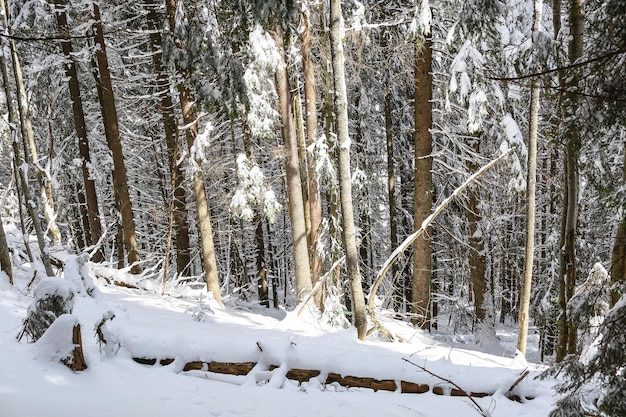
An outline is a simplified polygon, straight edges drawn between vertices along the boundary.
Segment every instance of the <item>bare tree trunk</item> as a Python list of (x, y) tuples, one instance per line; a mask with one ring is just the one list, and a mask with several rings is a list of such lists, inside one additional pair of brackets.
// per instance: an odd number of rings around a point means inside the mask
[[(25, 160), (30, 165), (34, 165), (36, 176), (40, 189), (44, 212), (44, 217), (54, 244), (61, 244), (61, 234), (56, 221), (56, 216), (51, 188), (45, 186), (37, 152), (29, 111), (29, 107), (26, 89), (25, 90), (21, 67), (14, 40), (8, 38), (9, 49), (10, 49), (17, 91), (16, 94), (18, 106), (19, 120), (23, 143)], [(9, 28), (8, 17), (5, 0), (0, 0), (0, 6), (2, 13), (4, 27), (8, 32)], [(30, 154), (26, 151), (30, 148)], [(49, 177), (46, 181), (50, 181)]]
[[(423, 221), (432, 213), (432, 137), (430, 131), (432, 124), (432, 42), (427, 38), (421, 46), (415, 45), (415, 69), (414, 73), (415, 103), (415, 141), (414, 212), (414, 230), (419, 230)], [(431, 311), (432, 252), (431, 247), (429, 229), (424, 234), (414, 242), (413, 253), (412, 312), (416, 315), (413, 321), (419, 324), (422, 329), (430, 329)], [(417, 316), (423, 318), (417, 321)]]
[[(571, 120), (578, 106), (579, 96), (574, 92), (565, 92), (562, 104), (562, 118), (565, 124), (566, 158), (566, 185), (567, 193), (562, 266), (565, 272), (564, 279), (565, 300), (560, 300), (560, 304), (563, 309), (561, 313), (565, 319), (567, 330), (566, 336), (562, 325), (560, 329), (559, 342), (563, 343), (567, 341), (567, 353), (577, 353), (577, 329), (567, 317), (565, 308), (569, 299), (574, 295), (577, 275), (576, 238), (578, 214), (579, 181), (578, 164), (581, 141), (580, 132)], [(569, 0), (569, 16), (570, 40), (568, 46), (568, 58), (570, 63), (574, 63), (582, 55), (584, 18), (582, 0)], [(565, 346), (559, 346), (559, 351), (556, 359), (559, 360)], [(577, 85), (579, 76), (575, 76), (571, 83), (573, 87)]]
[(129, 193), (125, 163), (118, 123), (117, 111), (112, 86), (105, 43), (98, 4), (93, 3), (93, 18), (94, 40), (96, 44), (96, 59), (99, 72), (99, 78), (101, 90), (101, 104), (105, 126), (105, 134), (108, 146), (112, 153), (114, 169), (113, 174), (114, 188), (118, 194), (123, 227), (124, 242), (126, 248), (128, 263), (132, 265), (130, 272), (138, 275), (142, 270), (135, 230), (135, 223), (133, 218), (132, 205)]
[[(611, 273), (611, 281), (616, 284), (622, 284), (626, 283), (626, 209), (622, 214), (622, 218), (618, 226), (615, 240), (612, 252)], [(622, 185), (626, 185), (626, 141), (624, 144), (624, 153)], [(611, 306), (615, 305), (620, 300), (621, 293), (617, 291), (612, 291), (611, 296)]]
[[(189, 157), (190, 163), (198, 165), (194, 171), (192, 181), (196, 203), (196, 209), (202, 252), (202, 263), (208, 292), (212, 293), (216, 301), (221, 304), (222, 300), (220, 286), (210, 215), (204, 182), (204, 177), (201, 168), (201, 163), (191, 151), (197, 137), (197, 127), (196, 104), (191, 90), (182, 84), (178, 86), (180, 92), (179, 97), (185, 129), (185, 134), (187, 142), (187, 148), (190, 153)], [(166, 9), (169, 25), (169, 31), (172, 36), (175, 31), (177, 0), (166, 0)]]
[(201, 163), (192, 152), (193, 147), (197, 136), (197, 118), (195, 112), (195, 103), (190, 90), (185, 88), (179, 95), (183, 116), (183, 121), (186, 127), (185, 132), (187, 140), (188, 151), (190, 152), (190, 162), (197, 165), (194, 170), (192, 180), (196, 204), (198, 223), (198, 228), (200, 233), (203, 269), (205, 274), (205, 279), (207, 286), (207, 291), (212, 292), (213, 296), (217, 302), (221, 304), (222, 300), (215, 251), (210, 215)]
[(168, 166), (173, 186), (172, 193), (173, 214), (175, 239), (177, 272), (179, 276), (189, 275), (190, 256), (189, 231), (187, 219), (186, 196), (183, 185), (184, 177), (180, 166), (177, 162), (181, 154), (179, 147), (177, 125), (174, 115), (174, 110), (170, 91), (170, 83), (167, 75), (163, 68), (162, 57), (163, 40), (160, 32), (163, 26), (157, 17), (156, 10), (159, 5), (154, 0), (150, 0), (146, 5), (148, 10), (147, 17), (150, 30), (150, 44), (152, 52), (153, 63), (157, 77), (157, 86), (163, 120), (168, 157)]
[[(398, 246), (397, 201), (396, 203), (395, 178), (395, 163), (394, 152), (393, 129), (392, 110), (391, 106), (390, 75), (387, 75), (385, 90), (385, 105), (384, 109), (387, 163), (387, 176), (389, 215), (390, 235), (390, 246), (392, 250)], [(392, 280), (396, 283), (394, 293), (394, 310), (398, 312), (402, 312), (402, 306), (406, 303), (404, 283), (395, 281), (399, 274), (399, 267), (394, 263), (391, 269)]]
[(344, 69), (345, 67), (342, 40), (344, 31), (341, 7), (341, 0), (330, 0), (330, 33), (331, 53), (335, 98), (335, 110), (337, 121), (337, 137), (339, 145), (338, 157), (339, 179), (341, 202), (343, 234), (343, 240), (346, 257), (346, 263), (352, 296), (352, 307), (354, 322), (359, 339), (364, 340), (366, 336), (367, 322), (365, 303), (358, 263), (358, 257), (352, 198), (350, 163), (350, 141), (348, 127), (347, 94)]
[[(302, 23), (300, 35), (302, 40), (301, 54), (304, 79), (305, 114), (305, 120), (307, 139), (307, 147), (313, 145), (317, 139), (317, 103), (315, 85), (315, 75), (311, 47), (310, 22), (310, 6), (307, 0), (300, 0), (302, 19)], [(320, 234), (320, 227), (322, 220), (322, 215), (320, 195), (316, 169), (315, 152), (307, 157), (308, 189), (308, 200), (310, 216), (309, 245), (309, 251), (311, 278), (313, 285), (317, 282), (323, 271), (323, 265), (318, 253), (318, 246)]]
[[(88, 222), (89, 230), (85, 230), (87, 239), (86, 245), (90, 246), (96, 244), (99, 240), (102, 234), (102, 230), (95, 183), (90, 177), (88, 166), (91, 162), (89, 145), (87, 134), (86, 125), (76, 67), (74, 59), (72, 55), (73, 51), (68, 27), (64, 0), (55, 0), (56, 9), (55, 13), (57, 24), (59, 31), (65, 40), (61, 42), (62, 50), (66, 60), (65, 67), (70, 93), (72, 104), (74, 123), (79, 145), (79, 153), (81, 157), (81, 168), (85, 190), (86, 212)], [(100, 262), (105, 259), (101, 248), (96, 251), (92, 259), (95, 262)]]
[[(2, 50), (0, 56), (0, 70), (2, 74), (4, 82), (4, 88), (9, 116), (9, 120), (11, 131), (11, 138), (15, 168), (18, 173), (18, 176), (21, 186), (25, 204), (33, 223), (43, 264), (47, 275), (54, 276), (49, 256), (49, 251), (44, 236), (39, 217), (39, 211), (31, 196), (28, 180), (22, 167), (24, 161), (21, 155), (16, 127), (19, 123), (17, 114), (13, 106), (13, 93), (11, 89), (8, 74), (8, 67)], [(24, 244), (29, 245), (28, 240)]]
[(13, 277), (11, 261), (9, 248), (7, 243), (6, 236), (4, 229), (4, 224), (0, 215), (0, 270), (8, 276), (10, 285), (13, 285)]
[(303, 301), (311, 291), (312, 286), (306, 230), (299, 166), (297, 139), (291, 107), (291, 97), (286, 62), (285, 43), (281, 27), (274, 27), (271, 33), (281, 56), (281, 62), (275, 76), (276, 88), (280, 103), (280, 112), (282, 121), (281, 132), (287, 153), (285, 164), (287, 185), (289, 217), (290, 217), (293, 242), (297, 302)]
[[(469, 262), (469, 282), (472, 289), (470, 293), (474, 303), (476, 319), (478, 323), (482, 323), (487, 316), (484, 302), (487, 293), (486, 258), (484, 251), (484, 237), (480, 227), (480, 222), (482, 219), (479, 206), (480, 200), (480, 191), (478, 186), (472, 186), (468, 192), (468, 199), (466, 213), (468, 222)], [(470, 172), (476, 171), (479, 165), (469, 160), (467, 164)], [(476, 139), (474, 145), (475, 152), (478, 152), (478, 140)]]
[[(527, 209), (526, 242), (524, 272), (524, 278), (520, 300), (519, 327), (517, 349), (525, 357), (527, 343), (530, 301), (533, 271), (535, 227), (535, 202), (536, 184), (538, 120), (540, 87), (538, 79), (532, 79), (529, 124), (527, 179)], [(536, 37), (540, 28), (543, 0), (534, 0), (534, 7), (532, 31), (533, 44), (536, 44)]]

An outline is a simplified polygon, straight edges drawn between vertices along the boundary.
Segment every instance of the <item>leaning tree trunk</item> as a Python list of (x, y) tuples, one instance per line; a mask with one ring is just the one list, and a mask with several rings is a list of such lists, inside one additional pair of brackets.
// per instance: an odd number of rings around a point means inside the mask
[[(55, 0), (55, 14), (58, 28), (64, 39), (61, 43), (63, 53), (66, 59), (65, 66), (72, 104), (74, 123), (79, 145), (79, 153), (81, 157), (81, 168), (85, 191), (84, 197), (86, 202), (87, 210), (84, 210), (89, 228), (85, 234), (88, 238), (86, 244), (90, 246), (98, 243), (102, 234), (99, 209), (95, 184), (89, 173), (89, 166), (91, 162), (89, 145), (80, 89), (70, 36), (65, 9), (66, 0)], [(99, 247), (92, 259), (96, 262), (101, 262), (104, 258), (103, 251)]]
[[(414, 147), (415, 170), (414, 183), (414, 230), (419, 230), (423, 221), (432, 213), (432, 136), (430, 132), (432, 125), (432, 41), (427, 38), (421, 46), (415, 45), (414, 95), (415, 99), (414, 112), (415, 126)], [(417, 316), (412, 320), (419, 323), (420, 327), (424, 329), (430, 329), (431, 315), (430, 311), (432, 271), (432, 254), (429, 231), (429, 229), (414, 242), (413, 253), (412, 312)], [(417, 321), (417, 317), (423, 318)]]
[[(32, 204), (33, 201), (29, 186), (28, 181), (23, 168), (24, 161), (21, 155), (18, 138), (18, 132), (16, 128), (19, 122), (17, 113), (14, 108), (13, 103), (13, 94), (8, 76), (8, 67), (4, 55), (3, 50), (0, 54), (0, 70), (2, 73), (4, 84), (3, 82), (9, 117), (9, 122), (15, 169), (18, 173), (19, 180), (24, 198), (24, 203), (30, 215), (36, 235), (44, 268), (48, 276), (54, 276), (47, 246), (41, 225), (39, 215), (39, 211), (36, 204)], [(29, 245), (27, 240), (24, 245)]]
[(346, 263), (352, 296), (352, 307), (354, 318), (354, 324), (357, 330), (358, 338), (362, 340), (366, 338), (367, 322), (364, 298), (358, 262), (352, 198), (350, 163), (350, 141), (348, 129), (347, 92), (345, 77), (345, 67), (342, 40), (344, 31), (341, 7), (341, 0), (330, 0), (330, 28), (331, 58), (332, 64), (335, 98), (336, 130), (339, 150), (338, 155), (339, 182), (341, 203), (343, 234), (343, 240), (346, 257)]
[(163, 67), (162, 56), (163, 43), (161, 34), (162, 26), (157, 16), (156, 10), (159, 5), (155, 0), (151, 0), (146, 4), (148, 24), (150, 30), (150, 42), (153, 63), (157, 76), (156, 83), (160, 100), (160, 108), (163, 120), (168, 158), (168, 165), (173, 186), (172, 195), (173, 213), (176, 253), (177, 275), (182, 276), (188, 275), (190, 270), (190, 255), (189, 230), (187, 218), (186, 199), (185, 189), (183, 185), (184, 176), (178, 161), (181, 154), (179, 147), (177, 125), (174, 115), (174, 110), (171, 96), (169, 79)]
[(112, 153), (113, 163), (113, 185), (119, 199), (123, 230), (124, 242), (126, 248), (128, 263), (132, 265), (130, 272), (138, 275), (142, 270), (135, 230), (135, 223), (133, 218), (132, 205), (129, 193), (126, 169), (119, 129), (117, 112), (109, 68), (105, 42), (98, 4), (93, 3), (93, 19), (94, 39), (96, 46), (96, 60), (99, 74), (101, 105), (105, 127), (105, 134), (108, 146)]
[[(522, 355), (526, 354), (529, 314), (531, 291), (534, 254), (535, 220), (535, 202), (537, 157), (537, 141), (540, 85), (538, 79), (533, 79), (531, 86), (531, 97), (529, 121), (529, 129), (527, 175), (527, 197), (526, 242), (524, 272), (524, 277), (520, 300), (519, 327), (517, 349)], [(532, 33), (532, 43), (536, 45), (536, 38), (539, 32), (543, 0), (534, 0), (534, 7)]]
[[(11, 54), (13, 69), (17, 91), (16, 96), (18, 105), (19, 123), (22, 136), (25, 160), (29, 165), (34, 164), (37, 180), (40, 187), (45, 219), (54, 244), (61, 244), (61, 234), (56, 221), (56, 215), (54, 209), (53, 197), (51, 193), (51, 187), (45, 187), (42, 175), (42, 170), (38, 163), (38, 158), (30, 116), (29, 106), (26, 89), (24, 85), (21, 67), (14, 41), (8, 38), (8, 43)], [(6, 5), (4, 0), (0, 0), (0, 7), (5, 31), (9, 30), (9, 25)], [(52, 181), (49, 177), (47, 180)]]
[(296, 132), (291, 108), (291, 96), (286, 63), (285, 44), (282, 28), (276, 26), (271, 33), (281, 56), (281, 63), (276, 71), (275, 78), (277, 92), (280, 104), (280, 112), (282, 121), (281, 132), (287, 153), (285, 164), (288, 199), (288, 207), (293, 243), (297, 302), (303, 301), (311, 291), (312, 287), (308, 245), (304, 212), (304, 207), (299, 167), (299, 159)]

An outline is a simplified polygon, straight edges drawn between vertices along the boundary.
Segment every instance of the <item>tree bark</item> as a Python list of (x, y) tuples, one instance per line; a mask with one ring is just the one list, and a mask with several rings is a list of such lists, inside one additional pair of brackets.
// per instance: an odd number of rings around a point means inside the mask
[(177, 275), (182, 276), (189, 275), (191, 261), (190, 256), (189, 230), (187, 218), (186, 197), (185, 190), (183, 186), (184, 176), (180, 166), (177, 162), (181, 154), (179, 147), (177, 125), (174, 114), (174, 109), (170, 92), (170, 83), (167, 75), (163, 67), (162, 56), (163, 43), (161, 34), (162, 26), (156, 12), (159, 5), (155, 0), (150, 0), (146, 5), (148, 11), (147, 16), (148, 26), (150, 30), (150, 42), (153, 63), (156, 74), (156, 81), (162, 116), (168, 156), (168, 166), (173, 186), (172, 193), (173, 214), (176, 254)]
[[(415, 162), (414, 191), (414, 231), (419, 230), (423, 221), (432, 213), (432, 137), (430, 131), (432, 124), (432, 43), (431, 39), (425, 39), (423, 45), (415, 45), (414, 92), (415, 104), (414, 110), (415, 130), (414, 142)], [(430, 310), (431, 306), (432, 256), (429, 229), (427, 229), (424, 234), (415, 241), (413, 249), (413, 267), (412, 298), (411, 303), (414, 323), (418, 323), (422, 329), (430, 329), (431, 314)]]
[[(81, 170), (85, 189), (86, 211), (89, 229), (85, 234), (88, 246), (96, 244), (102, 235), (102, 230), (95, 183), (90, 177), (89, 170), (91, 159), (85, 119), (76, 66), (72, 54), (73, 52), (65, 9), (66, 0), (55, 0), (55, 15), (59, 31), (65, 39), (61, 43), (62, 50), (66, 60), (65, 69), (69, 87), (75, 128), (78, 140), (79, 152), (81, 159)], [(92, 258), (93, 262), (100, 262), (105, 259), (101, 248), (96, 251)]]
[[(615, 284), (626, 284), (626, 209), (622, 213), (622, 218), (618, 226), (615, 240), (612, 252), (611, 273), (611, 281)], [(622, 179), (622, 186), (626, 185), (626, 143), (625, 141), (623, 155), (624, 157)], [(611, 306), (615, 305), (623, 294), (615, 290), (611, 292)]]
[(281, 27), (274, 27), (271, 33), (281, 56), (281, 63), (275, 74), (276, 87), (279, 100), (280, 112), (282, 121), (281, 132), (287, 153), (285, 163), (288, 199), (288, 207), (293, 243), (296, 289), (296, 297), (298, 303), (304, 300), (310, 292), (312, 287), (309, 256), (300, 175), (296, 132), (291, 108), (291, 95), (287, 70), (284, 35)]
[(135, 223), (133, 218), (132, 205), (129, 193), (125, 163), (119, 129), (117, 112), (109, 68), (105, 42), (99, 8), (97, 4), (93, 2), (93, 20), (94, 40), (96, 44), (96, 57), (101, 93), (101, 104), (105, 128), (105, 134), (108, 146), (112, 153), (113, 163), (113, 186), (119, 198), (123, 229), (124, 241), (126, 249), (128, 263), (132, 265), (130, 272), (138, 275), (142, 270), (135, 230)]
[(345, 77), (345, 67), (343, 49), (343, 40), (344, 30), (341, 6), (341, 0), (330, 0), (330, 31), (331, 57), (335, 98), (334, 102), (336, 118), (336, 130), (339, 147), (338, 154), (338, 162), (343, 234), (342, 233), (349, 281), (351, 289), (353, 318), (359, 339), (364, 340), (366, 336), (367, 322), (365, 304), (358, 262), (358, 257), (352, 198), (350, 163), (350, 141), (348, 129), (347, 92)]
[(219, 278), (210, 215), (201, 163), (193, 153), (192, 151), (197, 135), (197, 122), (195, 102), (189, 89), (184, 88), (179, 97), (182, 109), (183, 121), (186, 127), (185, 132), (188, 150), (190, 153), (190, 162), (196, 166), (192, 175), (192, 180), (196, 204), (198, 227), (200, 234), (202, 254), (202, 262), (207, 287), (207, 291), (212, 293), (215, 300), (221, 304), (222, 302)]
[[(40, 188), (41, 197), (43, 205), (43, 212), (50, 234), (55, 245), (61, 243), (61, 234), (56, 221), (56, 214), (54, 208), (54, 202), (50, 187), (45, 186), (41, 168), (38, 163), (39, 159), (34, 139), (34, 135), (31, 122), (27, 94), (24, 84), (21, 67), (14, 40), (8, 38), (8, 43), (11, 54), (13, 69), (17, 91), (16, 92), (17, 106), (19, 117), (19, 123), (21, 131), (23, 144), (25, 161), (30, 165), (34, 165), (37, 180)], [(0, 5), (4, 27), (8, 32), (10, 29), (5, 0), (0, 0)], [(47, 177), (47, 181), (52, 180)]]
[[(311, 46), (310, 21), (310, 6), (307, 0), (300, 0), (302, 19), (302, 23), (300, 35), (302, 44), (301, 49), (303, 73), (304, 78), (305, 118), (307, 141), (307, 147), (314, 145), (317, 139), (317, 102), (315, 86), (315, 74)], [(318, 246), (320, 234), (320, 227), (322, 220), (322, 213), (319, 186), (317, 177), (315, 151), (307, 157), (308, 189), (308, 198), (310, 217), (309, 244), (309, 253), (312, 284), (316, 284), (323, 272), (323, 264), (318, 252)]]
[(0, 270), (8, 276), (10, 285), (13, 285), (13, 277), (11, 261), (10, 256), (10, 251), (7, 243), (6, 236), (4, 229), (4, 224), (0, 215)]
[[(18, 116), (13, 104), (14, 99), (8, 76), (8, 66), (3, 51), (0, 51), (0, 70), (2, 74), (4, 82), (3, 84), (9, 117), (9, 122), (15, 169), (18, 173), (18, 179), (21, 185), (24, 201), (32, 221), (36, 235), (44, 268), (48, 276), (54, 276), (50, 260), (48, 248), (45, 240), (39, 217), (39, 211), (31, 195), (29, 185), (22, 165), (25, 163), (21, 155), (19, 146), (18, 133), (16, 127), (19, 123)], [(3, 0), (1, 0), (2, 11), (5, 11)], [(28, 240), (26, 240), (25, 245), (29, 245)], [(27, 251), (30, 256), (30, 250), (28, 247)]]
[[(526, 242), (523, 285), (520, 300), (519, 327), (517, 349), (525, 357), (528, 332), (530, 301), (533, 271), (535, 226), (535, 203), (537, 159), (537, 143), (540, 85), (538, 79), (533, 79), (531, 86), (531, 97), (529, 121), (529, 129), (527, 175), (527, 199)], [(543, 0), (534, 0), (534, 7), (532, 33), (532, 43), (536, 43), (536, 37), (540, 28)]]
[[(577, 275), (576, 240), (578, 213), (579, 184), (578, 163), (581, 144), (580, 132), (571, 119), (575, 113), (580, 97), (574, 92), (569, 91), (564, 94), (562, 105), (562, 119), (565, 125), (566, 167), (566, 185), (567, 193), (564, 236), (563, 256), (562, 261), (565, 275), (560, 279), (564, 279), (565, 300), (561, 301), (561, 307), (565, 308), (568, 301), (574, 295)], [(569, 0), (569, 18), (570, 40), (568, 46), (568, 57), (570, 64), (575, 62), (582, 55), (584, 18), (582, 0)], [(567, 353), (577, 353), (577, 329), (567, 317), (565, 309), (560, 312), (565, 319), (567, 330), (565, 336), (564, 329), (560, 328), (559, 342), (564, 343), (566, 338)], [(576, 74), (570, 83), (575, 87), (578, 83), (580, 76)], [(564, 347), (560, 346), (560, 354), (556, 354), (559, 361)]]

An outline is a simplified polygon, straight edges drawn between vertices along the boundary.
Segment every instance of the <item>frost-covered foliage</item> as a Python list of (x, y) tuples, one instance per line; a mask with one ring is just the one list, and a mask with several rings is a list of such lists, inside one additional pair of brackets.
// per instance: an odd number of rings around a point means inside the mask
[(94, 298), (100, 298), (100, 292), (93, 282), (93, 273), (88, 265), (89, 258), (89, 254), (82, 254), (80, 255), (69, 255), (65, 262), (64, 275), (65, 279), (73, 285), (75, 293), (81, 296), (88, 295)]
[(268, 33), (259, 24), (250, 34), (248, 45), (248, 53), (250, 57), (250, 62), (244, 74), (243, 79), (246, 89), (248, 102), (247, 123), (251, 134), (256, 137), (271, 137), (275, 135), (275, 126), (279, 119), (279, 114), (275, 109), (277, 97), (273, 76), (280, 62), (280, 56), (275, 43)]
[(244, 154), (240, 154), (237, 158), (237, 172), (238, 184), (230, 204), (231, 213), (235, 216), (250, 221), (254, 218), (254, 207), (262, 207), (265, 215), (270, 223), (275, 223), (277, 214), (281, 211), (281, 206), (274, 193), (266, 183), (264, 174), (258, 165), (251, 162)]
[(324, 310), (322, 314), (321, 321), (335, 328), (347, 328), (351, 325), (345, 314), (346, 308), (341, 301), (341, 295), (336, 287), (329, 287), (326, 292), (324, 300)]
[(568, 306), (573, 319), (580, 325), (590, 326), (581, 348), (583, 352), (578, 356), (569, 356), (562, 365), (557, 365), (550, 370), (551, 374), (565, 372), (564, 382), (558, 386), (558, 390), (567, 395), (557, 403), (557, 407), (549, 416), (554, 417), (599, 415), (607, 417), (621, 417), (626, 415), (626, 364), (626, 302), (625, 287), (621, 288), (622, 298), (607, 312), (608, 303), (607, 272), (597, 263), (585, 284), (578, 288), (577, 294), (573, 297)]
[(36, 287), (34, 293), (34, 298), (28, 310), (26, 317), (23, 322), (23, 328), (18, 337), (20, 340), (25, 334), (32, 342), (36, 342), (59, 316), (71, 313), (74, 305), (75, 291), (73, 285), (69, 282), (63, 279), (54, 277), (46, 277)]

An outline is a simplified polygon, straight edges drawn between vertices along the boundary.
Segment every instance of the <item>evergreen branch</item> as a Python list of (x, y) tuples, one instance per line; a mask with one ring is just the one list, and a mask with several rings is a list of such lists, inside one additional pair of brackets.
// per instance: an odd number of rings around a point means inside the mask
[(597, 57), (591, 58), (587, 60), (574, 63), (566, 66), (554, 68), (539, 72), (513, 77), (496, 77), (486, 76), (487, 79), (498, 81), (517, 81), (539, 77), (561, 71), (576, 69), (600, 61), (607, 61), (626, 52), (626, 46), (619, 49)]
[(85, 35), (70, 35), (56, 34), (48, 36), (38, 37), (24, 37), (10, 34), (6, 33), (0, 33), (0, 37), (2, 37), (13, 40), (31, 42), (64, 40), (77, 39), (93, 38), (95, 36), (91, 34)]

